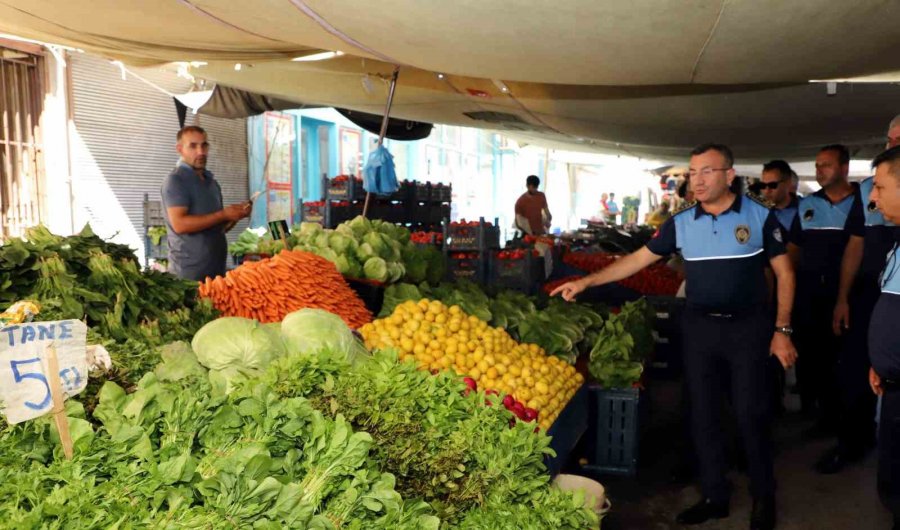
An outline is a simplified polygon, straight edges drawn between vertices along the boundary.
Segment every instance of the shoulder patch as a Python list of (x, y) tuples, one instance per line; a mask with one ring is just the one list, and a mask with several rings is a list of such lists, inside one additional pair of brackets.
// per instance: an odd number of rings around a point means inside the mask
[(672, 214), (673, 216), (682, 213), (691, 209), (697, 205), (697, 201), (690, 201), (692, 202), (687, 202), (683, 204), (679, 207), (674, 210)]
[(745, 195), (753, 201), (763, 206), (768, 209), (775, 207), (773, 203), (758, 195), (753, 193), (747, 192)]

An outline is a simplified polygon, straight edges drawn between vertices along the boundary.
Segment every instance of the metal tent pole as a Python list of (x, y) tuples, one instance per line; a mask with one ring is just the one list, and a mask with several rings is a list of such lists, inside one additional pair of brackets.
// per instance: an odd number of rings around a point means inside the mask
[[(379, 135), (378, 147), (382, 146), (388, 125), (390, 113), (396, 88), (398, 76), (400, 70), (400, 66), (395, 66), (392, 74), (390, 87)], [(371, 195), (371, 192), (367, 192), (362, 215), (367, 218)]]

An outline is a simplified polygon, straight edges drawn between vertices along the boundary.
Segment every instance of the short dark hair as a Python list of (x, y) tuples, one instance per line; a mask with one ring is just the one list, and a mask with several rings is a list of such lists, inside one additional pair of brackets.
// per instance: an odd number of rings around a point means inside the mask
[(780, 175), (780, 181), (786, 181), (792, 179), (793, 171), (789, 164), (785, 160), (776, 159), (764, 164), (763, 167), (763, 172), (772, 171), (777, 171)]
[(614, 198), (615, 197), (615, 193), (610, 193), (609, 196), (610, 198)]
[(526, 185), (529, 186), (539, 187), (540, 183), (540, 179), (535, 175), (531, 175), (527, 177), (526, 181)]
[(871, 165), (872, 169), (874, 169), (883, 164), (889, 164), (889, 173), (896, 178), (900, 178), (900, 146), (895, 146), (895, 147), (885, 150), (874, 158)]
[(850, 154), (849, 149), (845, 146), (841, 144), (831, 144), (821, 148), (819, 152), (821, 153), (830, 151), (837, 152), (839, 156), (839, 161), (841, 165), (845, 165), (849, 164), (850, 160)]
[(183, 127), (179, 130), (176, 136), (176, 141), (180, 141), (185, 133), (199, 133), (205, 135), (207, 135), (206, 131), (202, 127), (191, 125)]
[(701, 155), (709, 151), (716, 151), (725, 158), (725, 162), (729, 169), (733, 167), (734, 161), (734, 157), (730, 148), (723, 144), (711, 143), (705, 143), (694, 148), (691, 152), (691, 156), (696, 156)]

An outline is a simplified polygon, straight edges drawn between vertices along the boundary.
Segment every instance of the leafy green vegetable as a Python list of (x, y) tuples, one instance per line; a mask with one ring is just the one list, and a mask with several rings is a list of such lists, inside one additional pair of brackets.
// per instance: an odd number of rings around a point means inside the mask
[(310, 354), (321, 351), (332, 352), (348, 362), (352, 363), (368, 356), (366, 349), (340, 317), (324, 310), (307, 308), (288, 314), (281, 323), (281, 331), (288, 354)]

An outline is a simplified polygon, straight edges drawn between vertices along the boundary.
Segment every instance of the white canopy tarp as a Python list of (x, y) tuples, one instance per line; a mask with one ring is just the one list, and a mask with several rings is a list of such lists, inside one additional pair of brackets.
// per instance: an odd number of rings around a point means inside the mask
[[(842, 141), (853, 146), (859, 156), (869, 156), (879, 148), (887, 121), (900, 111), (900, 87), (887, 83), (839, 85), (836, 95), (828, 96), (824, 84), (809, 84), (810, 80), (866, 78), (884, 81), (900, 79), (900, 33), (895, 30), (900, 14), (900, 3), (894, 1), (762, 0), (581, 0), (541, 1), (325, 0), (0, 0), (0, 32), (80, 48), (139, 66), (183, 60), (209, 63), (192, 69), (192, 74), (229, 86), (313, 105), (328, 105), (373, 113), (381, 113), (392, 63), (403, 66), (392, 115), (401, 118), (502, 130), (536, 142), (681, 160), (689, 146), (705, 140), (727, 141), (741, 159), (809, 157), (820, 144)], [(290, 62), (292, 58), (324, 50), (344, 51), (345, 57), (319, 62)]]

